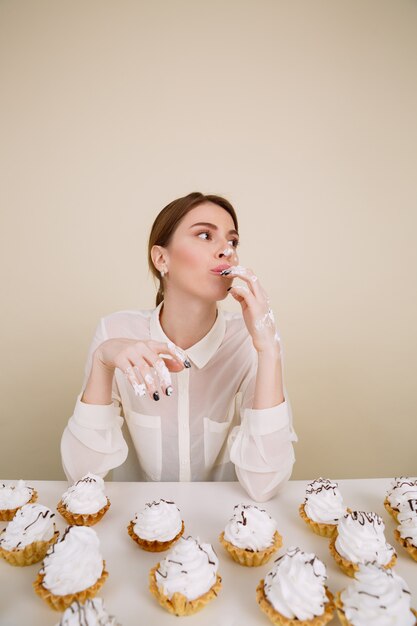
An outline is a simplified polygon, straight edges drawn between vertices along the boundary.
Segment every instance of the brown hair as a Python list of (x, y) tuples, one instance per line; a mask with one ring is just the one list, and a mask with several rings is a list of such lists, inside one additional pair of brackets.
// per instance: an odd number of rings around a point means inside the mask
[(186, 196), (176, 199), (163, 208), (157, 216), (152, 226), (149, 238), (148, 247), (148, 262), (149, 268), (154, 277), (159, 281), (159, 286), (156, 297), (156, 307), (163, 299), (163, 282), (158, 271), (154, 266), (151, 255), (151, 250), (154, 245), (158, 245), (162, 247), (167, 247), (173, 235), (181, 220), (190, 210), (203, 203), (208, 201), (218, 205), (227, 211), (231, 216), (233, 220), (235, 228), (238, 232), (238, 220), (234, 209), (230, 202), (221, 196), (213, 195), (205, 195), (199, 192), (192, 192)]

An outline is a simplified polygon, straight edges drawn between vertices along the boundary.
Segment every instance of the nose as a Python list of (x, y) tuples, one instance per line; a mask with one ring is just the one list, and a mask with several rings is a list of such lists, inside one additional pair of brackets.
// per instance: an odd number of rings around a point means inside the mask
[(226, 258), (232, 258), (235, 254), (236, 256), (236, 249), (232, 246), (228, 244), (227, 246), (223, 248), (219, 254), (220, 259), (221, 258), (225, 257)]

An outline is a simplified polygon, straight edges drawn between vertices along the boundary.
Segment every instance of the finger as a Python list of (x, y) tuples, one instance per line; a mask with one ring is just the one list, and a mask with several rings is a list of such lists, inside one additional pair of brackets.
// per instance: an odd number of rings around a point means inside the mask
[(143, 357), (147, 362), (155, 371), (158, 378), (160, 386), (165, 394), (169, 396), (172, 395), (173, 391), (172, 381), (170, 373), (163, 359), (151, 349), (146, 345), (143, 350)]
[(138, 366), (141, 374), (145, 382), (146, 387), (151, 397), (157, 402), (160, 398), (160, 391), (158, 387), (157, 378), (156, 374), (154, 372), (152, 367), (146, 364), (142, 366)]
[(138, 377), (137, 366), (133, 364), (127, 359), (123, 359), (118, 366), (124, 373), (134, 389), (135, 395), (142, 397), (146, 394), (146, 386), (143, 381), (143, 380)]
[(257, 296), (262, 295), (262, 289), (260, 286), (258, 278), (252, 270), (241, 265), (237, 265), (223, 271), (219, 274), (223, 276), (233, 277), (237, 277), (243, 280), (248, 286), (251, 290), (253, 294)]
[[(184, 367), (191, 367), (190, 361), (186, 352), (181, 349), (169, 340), (167, 343), (159, 342), (151, 340), (147, 342), (147, 345), (166, 361), (165, 364), (171, 371), (178, 371)], [(179, 363), (180, 368), (176, 367)]]
[(256, 302), (256, 299), (254, 295), (251, 291), (248, 286), (244, 285), (235, 285), (230, 288), (230, 292), (233, 297), (241, 303), (244, 302), (249, 306), (253, 306)]

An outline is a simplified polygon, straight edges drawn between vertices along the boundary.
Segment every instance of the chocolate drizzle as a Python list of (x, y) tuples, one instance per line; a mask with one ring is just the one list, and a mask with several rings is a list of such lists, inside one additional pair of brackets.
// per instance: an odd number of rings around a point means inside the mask
[(373, 512), (355, 511), (349, 512), (351, 513), (346, 513), (344, 517), (346, 518), (350, 516), (354, 521), (358, 522), (361, 526), (365, 526), (367, 522), (375, 527), (376, 526), (382, 526), (383, 522), (382, 518), (377, 514)]

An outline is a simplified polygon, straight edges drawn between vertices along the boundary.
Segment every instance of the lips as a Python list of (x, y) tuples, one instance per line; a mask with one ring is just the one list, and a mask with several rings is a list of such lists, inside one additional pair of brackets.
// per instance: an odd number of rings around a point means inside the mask
[(218, 274), (222, 271), (226, 269), (228, 269), (232, 266), (229, 264), (221, 264), (210, 270), (210, 271), (215, 273)]

